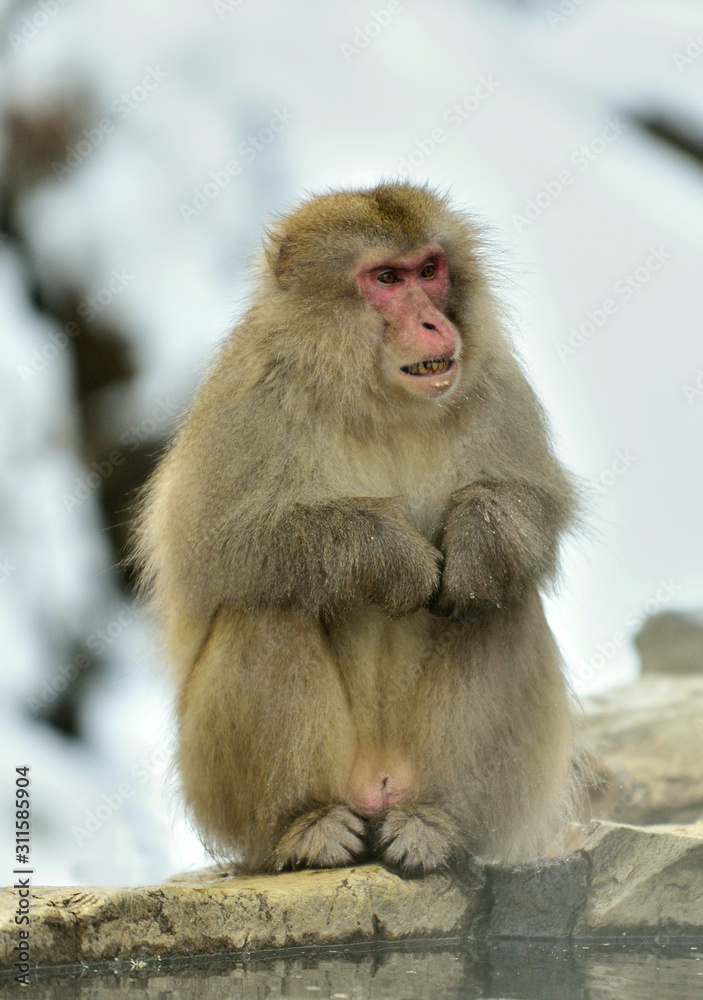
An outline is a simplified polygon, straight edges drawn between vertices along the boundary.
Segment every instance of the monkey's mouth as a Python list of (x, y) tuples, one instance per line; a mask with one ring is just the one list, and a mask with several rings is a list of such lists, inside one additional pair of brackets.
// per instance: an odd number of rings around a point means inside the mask
[(440, 374), (444, 374), (452, 370), (455, 365), (455, 357), (442, 358), (425, 360), (412, 365), (402, 366), (400, 371), (412, 376), (430, 376)]

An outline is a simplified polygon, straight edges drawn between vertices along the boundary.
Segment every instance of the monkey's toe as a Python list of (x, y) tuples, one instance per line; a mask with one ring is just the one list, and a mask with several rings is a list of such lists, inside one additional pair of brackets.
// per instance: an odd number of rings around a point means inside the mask
[(309, 812), (297, 818), (286, 831), (277, 844), (274, 853), (274, 867), (279, 871), (287, 869), (343, 867), (356, 861), (366, 850), (365, 839), (366, 828), (363, 820), (344, 805), (334, 805)]
[(455, 822), (445, 813), (433, 807), (416, 805), (397, 805), (379, 815), (371, 826), (372, 851), (382, 862), (401, 874), (411, 876), (421, 875), (447, 868), (458, 855), (460, 848), (460, 832)]

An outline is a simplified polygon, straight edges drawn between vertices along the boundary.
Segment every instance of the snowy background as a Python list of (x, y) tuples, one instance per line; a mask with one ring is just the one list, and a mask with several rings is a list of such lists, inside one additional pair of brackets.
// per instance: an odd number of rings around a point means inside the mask
[(14, 865), (11, 804), (15, 766), (32, 766), (34, 882), (38, 884), (148, 883), (204, 861), (196, 839), (187, 829), (169, 771), (171, 694), (156, 638), (133, 605), (127, 575), (119, 569), (130, 498), (143, 480), (213, 350), (242, 308), (263, 221), (308, 192), (399, 176), (428, 180), (487, 222), (502, 293), (514, 311), (518, 349), (551, 416), (559, 453), (590, 491), (589, 529), (565, 553), (563, 582), (549, 609), (574, 685), (582, 693), (625, 682), (638, 672), (631, 636), (648, 612), (703, 606), (700, 517), (703, 493), (703, 4), (689, 0), (557, 0), (529, 3), (470, 0), (395, 0), (337, 5), (321, 0), (151, 0), (0, 0), (0, 752), (4, 762), (0, 835), (7, 881)]

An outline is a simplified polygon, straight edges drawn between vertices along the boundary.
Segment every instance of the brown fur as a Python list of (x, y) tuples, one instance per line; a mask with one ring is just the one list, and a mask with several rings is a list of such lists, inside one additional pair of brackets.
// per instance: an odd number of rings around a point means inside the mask
[[(433, 870), (471, 852), (506, 861), (528, 857), (545, 848), (564, 812), (571, 758), (571, 721), (557, 650), (543, 615), (539, 589), (554, 575), (559, 538), (573, 518), (572, 488), (551, 451), (541, 409), (515, 360), (485, 279), (478, 236), (470, 222), (425, 188), (391, 184), (314, 198), (272, 228), (251, 308), (227, 342), (146, 493), (138, 528), (138, 553), (155, 606), (162, 616), (180, 687), (180, 764), (186, 799), (211, 849), (240, 857), (248, 870), (337, 865), (371, 855), (410, 873)], [(452, 289), (445, 313), (461, 337), (461, 365), (453, 391), (435, 399), (415, 398), (383, 380), (379, 358), (388, 334), (387, 323), (357, 292), (353, 266), (368, 255), (407, 254), (427, 245), (440, 245), (447, 255)], [(395, 775), (408, 791), (403, 802), (366, 821), (355, 810), (355, 790), (377, 773)]]

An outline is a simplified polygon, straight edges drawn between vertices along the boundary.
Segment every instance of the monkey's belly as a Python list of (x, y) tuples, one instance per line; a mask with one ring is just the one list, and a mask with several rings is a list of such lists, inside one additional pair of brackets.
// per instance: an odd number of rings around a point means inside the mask
[(413, 724), (416, 685), (420, 675), (427, 624), (421, 612), (398, 620), (390, 620), (379, 611), (367, 608), (338, 626), (333, 637), (338, 667), (348, 698), (349, 721), (355, 736), (356, 750), (344, 788), (345, 797), (354, 811), (367, 818), (413, 796), (417, 777), (410, 752), (418, 735)]

